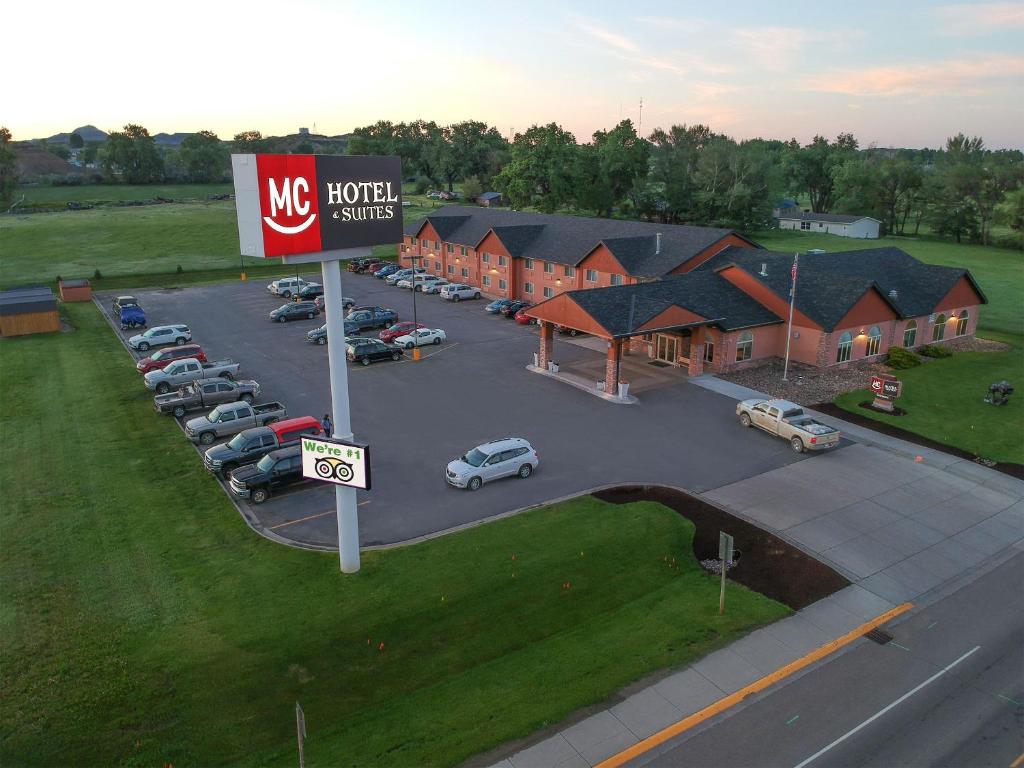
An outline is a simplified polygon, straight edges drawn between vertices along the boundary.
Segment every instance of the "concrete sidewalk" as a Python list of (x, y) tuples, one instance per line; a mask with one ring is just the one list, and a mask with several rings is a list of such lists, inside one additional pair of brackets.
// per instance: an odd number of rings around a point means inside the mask
[[(792, 543), (846, 575), (853, 585), (745, 638), (498, 763), (503, 768), (541, 768), (591, 766), (847, 632), (901, 602), (921, 600), (1024, 542), (1024, 482), (974, 463), (816, 413), (817, 418), (840, 429), (853, 445), (706, 492), (702, 497)], [(690, 380), (694, 384), (738, 400), (765, 395), (708, 375)]]

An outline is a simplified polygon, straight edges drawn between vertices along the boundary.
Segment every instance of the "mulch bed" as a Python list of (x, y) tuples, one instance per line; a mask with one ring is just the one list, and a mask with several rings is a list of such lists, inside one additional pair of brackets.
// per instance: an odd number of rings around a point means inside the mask
[(735, 517), (716, 507), (677, 490), (656, 486), (624, 486), (593, 493), (596, 498), (610, 503), (623, 504), (638, 501), (654, 501), (669, 507), (695, 524), (694, 553), (698, 561), (718, 558), (719, 532), (723, 531), (735, 537), (735, 548), (742, 553), (734, 567), (729, 569), (729, 578), (753, 590), (798, 610), (848, 586), (850, 582), (838, 573), (801, 550), (750, 523)]
[(875, 420), (863, 415), (844, 410), (832, 403), (820, 403), (808, 407), (820, 412), (893, 437), (918, 445), (943, 452), (978, 463), (1018, 479), (1024, 480), (1024, 465), (1010, 462), (992, 462), (980, 459), (976, 454), (929, 439), (887, 423)]

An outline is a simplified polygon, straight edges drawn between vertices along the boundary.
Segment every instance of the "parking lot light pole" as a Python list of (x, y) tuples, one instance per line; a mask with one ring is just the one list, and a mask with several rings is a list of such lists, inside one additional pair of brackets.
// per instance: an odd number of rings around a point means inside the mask
[[(344, 325), (343, 294), (341, 287), (341, 269), (339, 260), (322, 261), (322, 270), (328, 346), (334, 437), (345, 440), (352, 440)], [(359, 527), (356, 488), (347, 486), (335, 485), (339, 549), (341, 570), (345, 573), (356, 573), (360, 568), (360, 552)], [(368, 256), (370, 249), (352, 249), (354, 256)]]

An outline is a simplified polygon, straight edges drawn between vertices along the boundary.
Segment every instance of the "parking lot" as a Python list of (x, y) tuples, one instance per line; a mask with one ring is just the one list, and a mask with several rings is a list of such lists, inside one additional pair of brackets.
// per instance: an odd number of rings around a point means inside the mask
[[(810, 457), (795, 455), (784, 441), (737, 425), (733, 400), (669, 376), (644, 392), (639, 405), (614, 405), (557, 381), (525, 370), (538, 346), (536, 328), (484, 313), (485, 300), (454, 303), (421, 293), (416, 297), (418, 322), (447, 331), (445, 344), (424, 348), (420, 361), (380, 362), (369, 366), (349, 365), (352, 423), (356, 439), (371, 445), (373, 488), (359, 493), (361, 534), (364, 547), (401, 542), (594, 488), (621, 482), (665, 484), (700, 492), (716, 488)], [(324, 323), (324, 317), (274, 324), (267, 314), (284, 302), (269, 293), (265, 281), (136, 292), (150, 325), (186, 323), (210, 359), (230, 357), (241, 363), (241, 377), (256, 379), (262, 386), (260, 401), (277, 400), (286, 404), (289, 417), (309, 415), (319, 418), (331, 409), (326, 347), (306, 343), (305, 332)], [(262, 505), (240, 504), (243, 514), (258, 527), (300, 544), (329, 547), (337, 543), (333, 487), (311, 482), (276, 495)], [(540, 468), (531, 478), (500, 480), (471, 493), (449, 487), (443, 478), (446, 463), (479, 443), (506, 436), (525, 436), (540, 453)], [(402, 320), (412, 320), (412, 293), (369, 276), (343, 273), (343, 294), (363, 304), (393, 308)], [(568, 365), (601, 354), (560, 336), (556, 341), (556, 359)], [(97, 300), (108, 313), (113, 294), (100, 294)], [(831, 462), (827, 453), (811, 460)], [(196, 473), (205, 472), (197, 456)]]

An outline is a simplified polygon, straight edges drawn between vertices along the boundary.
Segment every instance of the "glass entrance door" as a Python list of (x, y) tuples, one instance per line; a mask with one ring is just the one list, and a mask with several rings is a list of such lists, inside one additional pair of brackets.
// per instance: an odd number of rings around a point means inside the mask
[(669, 336), (659, 334), (657, 337), (656, 350), (656, 355), (657, 359), (670, 363), (676, 363), (677, 357), (677, 337)]

